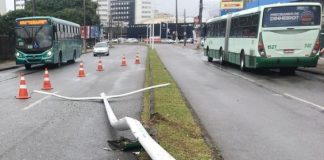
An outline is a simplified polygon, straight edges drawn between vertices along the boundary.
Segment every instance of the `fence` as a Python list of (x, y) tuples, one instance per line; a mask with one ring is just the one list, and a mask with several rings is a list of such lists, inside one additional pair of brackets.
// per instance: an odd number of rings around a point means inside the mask
[(14, 60), (15, 56), (15, 37), (1, 36), (0, 37), (0, 60)]

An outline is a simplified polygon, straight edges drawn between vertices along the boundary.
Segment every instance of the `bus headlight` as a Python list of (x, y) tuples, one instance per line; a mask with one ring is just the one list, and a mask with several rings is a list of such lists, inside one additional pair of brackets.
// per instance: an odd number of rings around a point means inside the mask
[(53, 55), (52, 51), (48, 51), (47, 53), (47, 57), (48, 55), (49, 57)]
[(20, 53), (18, 52), (16, 52), (16, 57), (20, 57)]

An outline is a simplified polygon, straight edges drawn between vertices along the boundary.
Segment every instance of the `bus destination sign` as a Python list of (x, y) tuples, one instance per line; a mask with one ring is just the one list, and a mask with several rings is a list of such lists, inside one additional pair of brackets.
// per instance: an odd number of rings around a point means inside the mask
[(48, 23), (48, 20), (40, 19), (35, 19), (31, 20), (22, 20), (18, 21), (18, 25), (22, 26), (33, 25), (44, 25)]

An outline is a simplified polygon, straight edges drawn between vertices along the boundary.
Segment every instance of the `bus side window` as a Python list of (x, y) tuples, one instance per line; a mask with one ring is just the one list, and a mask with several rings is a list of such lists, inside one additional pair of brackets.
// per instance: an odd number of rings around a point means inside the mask
[(57, 29), (56, 25), (53, 25), (53, 40), (57, 40)]

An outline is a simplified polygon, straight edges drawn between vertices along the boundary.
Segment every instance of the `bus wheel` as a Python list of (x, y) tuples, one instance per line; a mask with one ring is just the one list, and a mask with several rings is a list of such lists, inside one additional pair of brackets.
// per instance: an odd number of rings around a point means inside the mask
[(212, 62), (213, 60), (212, 56), (211, 58), (209, 54), (209, 49), (207, 49), (207, 52), (208, 62)]
[(219, 53), (220, 54), (219, 57), (219, 62), (222, 66), (224, 63), (224, 55), (222, 50), (220, 50)]
[(245, 71), (246, 69), (245, 59), (244, 56), (245, 56), (244, 52), (242, 52), (240, 58), (240, 69), (241, 71)]
[(31, 64), (25, 64), (25, 68), (26, 70), (30, 70), (31, 68)]
[(60, 52), (59, 57), (57, 65), (56, 63), (57, 68), (61, 67), (62, 63), (62, 54)]
[(76, 53), (73, 54), (73, 60), (72, 58), (71, 63), (75, 63), (76, 59)]

